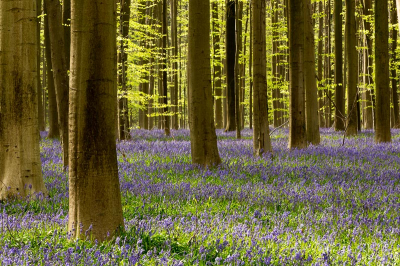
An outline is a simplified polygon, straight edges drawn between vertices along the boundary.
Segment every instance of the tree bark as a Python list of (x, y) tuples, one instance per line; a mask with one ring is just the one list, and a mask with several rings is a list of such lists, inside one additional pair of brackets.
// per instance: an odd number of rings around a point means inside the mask
[(130, 138), (130, 135), (128, 121), (128, 100), (126, 96), (127, 92), (126, 82), (127, 74), (127, 62), (128, 56), (125, 51), (127, 48), (127, 40), (129, 33), (130, 7), (131, 0), (120, 0), (121, 8), (120, 15), (120, 19), (119, 34), (121, 38), (119, 45), (118, 64), (119, 69), (118, 78), (118, 85), (120, 90), (122, 94), (118, 101), (118, 120), (119, 136), (118, 136), (120, 140), (125, 140)]
[(357, 135), (357, 95), (358, 91), (357, 87), (358, 83), (358, 53), (356, 48), (357, 44), (356, 35), (355, 7), (355, 0), (346, 0), (346, 30), (345, 28), (347, 50), (346, 54), (348, 75), (347, 76), (347, 115), (346, 136), (352, 136)]
[(118, 173), (116, 149), (115, 121), (116, 111), (115, 104), (117, 97), (115, 88), (116, 80), (115, 70), (116, 41), (116, 3), (112, 0), (73, 0), (71, 4), (71, 20), (72, 32), (70, 85), (71, 83), (69, 118), (70, 133), (69, 192), (69, 213), (68, 230), (72, 238), (92, 238), (101, 241), (111, 239), (120, 230), (124, 229)]
[(38, 112), (38, 126), (40, 131), (45, 131), (45, 127), (43, 105), (43, 97), (42, 93), (43, 89), (40, 72), (41, 66), (41, 44), (40, 39), (41, 11), (41, 1), (36, 1), (36, 10), (37, 20), (36, 27), (37, 35), (36, 33), (37, 43), (37, 59), (38, 57), (37, 64), (38, 77), (37, 80), (37, 90)]
[(236, 114), (235, 107), (236, 100), (235, 89), (235, 53), (236, 49), (235, 26), (235, 1), (231, 0), (227, 1), (226, 18), (226, 75), (227, 83), (226, 87), (227, 95), (227, 124), (225, 130), (228, 131), (233, 131), (236, 129), (235, 112)]
[(69, 97), (68, 95), (69, 91), (68, 70), (66, 58), (64, 34), (64, 28), (62, 24), (62, 9), (59, 0), (44, 0), (47, 10), (49, 33), (51, 48), (51, 54), (53, 74), (56, 93), (58, 116), (58, 120), (60, 132), (62, 149), (63, 153), (62, 155), (64, 167), (68, 165), (68, 119)]
[(253, 37), (252, 35), (253, 49), (253, 71), (254, 92), (253, 96), (254, 110), (254, 122), (253, 145), (253, 152), (255, 156), (259, 156), (265, 152), (271, 152), (272, 150), (271, 142), (269, 134), (268, 109), (268, 97), (266, 73), (266, 2), (262, 0), (253, 0), (252, 3), (252, 29)]
[(174, 114), (172, 118), (172, 128), (176, 130), (179, 128), (178, 109), (178, 61), (177, 63), (178, 55), (178, 37), (177, 26), (178, 22), (177, 18), (178, 14), (177, 10), (178, 6), (178, 0), (171, 0), (171, 32), (172, 46), (173, 60), (174, 60), (172, 65), (173, 69), (173, 77), (174, 85), (173, 90), (172, 88), (173, 93), (171, 93), (172, 98), (173, 112)]
[(37, 79), (39, 74), (37, 67), (37, 9), (37, 5), (29, 1), (0, 1), (0, 110), (0, 200), (16, 196), (24, 197), (36, 193), (46, 193), (46, 189), (42, 178), (39, 141), (37, 94)]
[[(44, 27), (45, 47), (46, 67), (47, 79), (48, 101), (48, 113), (49, 127), (48, 138), (54, 139), (55, 138), (60, 138), (60, 132), (58, 120), (58, 112), (55, 87), (53, 72), (52, 68), (51, 51), (51, 47), (49, 33), (49, 25), (48, 16), (44, 16)], [(47, 13), (46, 5), (44, 5), (44, 13)]]
[(290, 111), (289, 122), (290, 129), (289, 130), (289, 149), (298, 148), (304, 148), (307, 146), (306, 135), (305, 106), (305, 93), (303, 81), (304, 77), (303, 66), (303, 55), (304, 49), (303, 45), (304, 41), (304, 14), (302, 1), (294, 0), (289, 0), (289, 5), (288, 9), (289, 15), (289, 76), (290, 83), (289, 94)]
[[(394, 65), (392, 66), (391, 71), (391, 86), (392, 93), (393, 115), (393, 122), (392, 127), (395, 128), (400, 128), (400, 122), (399, 105), (397, 89), (397, 74), (395, 62), (396, 62), (396, 52), (397, 46), (398, 32), (394, 26), (392, 29), (392, 61)], [(392, 25), (397, 25), (398, 21), (396, 10), (397, 8), (396, 3), (394, 0), (391, 15), (391, 20)]]
[(212, 24), (213, 30), (212, 34), (213, 38), (214, 60), (213, 69), (214, 90), (215, 101), (215, 124), (217, 129), (223, 129), (222, 104), (222, 94), (221, 69), (222, 71), (221, 64), (221, 60), (220, 37), (220, 30), (218, 18), (218, 2), (215, 0), (213, 0), (212, 5)]
[(307, 141), (313, 145), (317, 145), (320, 143), (320, 139), (318, 115), (318, 95), (316, 75), (315, 66), (314, 31), (312, 19), (311, 0), (303, 0), (304, 16), (304, 85), (306, 93), (306, 121)]
[(342, 10), (342, 1), (334, 1), (335, 4), (334, 9), (334, 13), (335, 49), (335, 103), (336, 106), (335, 111), (335, 130), (345, 130), (345, 92), (343, 86), (343, 50), (342, 29), (342, 25), (343, 19), (341, 14)]
[(325, 127), (324, 112), (324, 98), (323, 91), (324, 89), (322, 85), (323, 71), (323, 38), (324, 18), (322, 15), (324, 12), (323, 6), (323, 2), (321, 0), (319, 3), (319, 23), (318, 44), (318, 80), (319, 78), (318, 87), (318, 94), (319, 102), (318, 100), (319, 110), (319, 123), (320, 127)]
[(236, 133), (236, 137), (237, 139), (241, 139), (241, 128), (240, 115), (241, 117), (240, 110), (240, 93), (241, 89), (240, 74), (240, 67), (239, 60), (241, 49), (241, 41), (242, 43), (241, 37), (242, 23), (241, 25), (240, 15), (242, 11), (238, 0), (235, 0), (236, 9), (235, 22), (235, 38), (236, 40), (234, 69), (235, 81), (235, 115)]
[(167, 69), (168, 71), (167, 61), (166, 56), (167, 58), (167, 27), (168, 29), (167, 20), (167, 0), (163, 0), (162, 13), (162, 31), (163, 35), (162, 40), (162, 64), (163, 68), (162, 73), (162, 81), (163, 103), (165, 106), (163, 111), (164, 113), (164, 123), (163, 125), (166, 136), (170, 136), (170, 117), (168, 113), (168, 92), (168, 80)]
[(375, 72), (376, 94), (376, 125), (375, 142), (379, 143), (391, 141), (390, 122), (390, 105), (388, 104), (390, 101), (389, 72), (389, 48), (388, 41), (389, 37), (388, 12), (388, 1), (375, 1), (375, 13), (374, 17), (375, 21)]
[(190, 0), (189, 5), (188, 65), (189, 85), (189, 99), (190, 117), (189, 121), (190, 125), (191, 149), (192, 160), (193, 164), (198, 164), (204, 167), (218, 165), (221, 161), (218, 151), (217, 144), (217, 140), (214, 123), (211, 78), (210, 51), (210, 24), (203, 21), (209, 21), (210, 15), (210, 4), (209, 0)]

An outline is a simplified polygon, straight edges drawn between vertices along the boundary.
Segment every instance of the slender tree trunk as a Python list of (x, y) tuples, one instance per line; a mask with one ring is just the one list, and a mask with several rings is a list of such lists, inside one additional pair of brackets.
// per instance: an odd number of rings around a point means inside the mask
[[(397, 71), (395, 63), (396, 61), (396, 52), (397, 46), (398, 32), (394, 26), (392, 29), (392, 61), (393, 65), (391, 69), (391, 79), (393, 111), (393, 122), (392, 127), (396, 128), (400, 128), (400, 122), (399, 105), (397, 89)], [(396, 10), (397, 9), (395, 0), (394, 2), (393, 0), (393, 4), (391, 16), (391, 21), (392, 25), (397, 25), (398, 21)]]
[(251, 24), (250, 31), (250, 38), (249, 57), (249, 74), (250, 78), (249, 87), (249, 128), (252, 129), (253, 127), (253, 78), (252, 68), (253, 66), (253, 18), (252, 13), (253, 15), (251, 0), (250, 2), (249, 8), (250, 20), (250, 26)]
[(358, 53), (356, 49), (357, 44), (356, 35), (355, 7), (355, 0), (346, 0), (346, 37), (347, 53), (346, 51), (348, 73), (347, 78), (347, 107), (348, 115), (347, 124), (346, 135), (351, 136), (357, 135), (357, 95), (358, 91), (357, 87), (358, 83)]
[(68, 70), (66, 58), (64, 34), (64, 28), (62, 24), (62, 9), (59, 0), (44, 0), (47, 10), (49, 33), (51, 48), (52, 67), (53, 71), (57, 102), (58, 118), (63, 154), (62, 155), (64, 167), (68, 165), (68, 125), (69, 91)]
[[(58, 120), (58, 112), (55, 87), (53, 72), (52, 67), (51, 51), (51, 47), (49, 33), (49, 25), (48, 16), (44, 16), (44, 27), (45, 47), (46, 67), (47, 79), (48, 101), (49, 130), (48, 134), (48, 138), (60, 138), (60, 132)], [(47, 13), (46, 5), (44, 5), (44, 13)]]
[(223, 129), (222, 104), (222, 94), (221, 69), (222, 71), (221, 65), (221, 61), (220, 38), (220, 30), (218, 18), (218, 2), (215, 0), (213, 0), (212, 5), (212, 14), (213, 22), (212, 20), (213, 31), (213, 35), (212, 33), (213, 38), (214, 58), (214, 71), (213, 75), (214, 81), (215, 109), (215, 124), (217, 129)]
[(388, 41), (389, 37), (388, 12), (388, 1), (375, 1), (375, 17), (374, 15), (375, 22), (375, 71), (376, 93), (376, 126), (375, 141), (378, 143), (387, 142), (391, 142), (390, 121), (390, 105), (388, 104), (390, 101), (389, 72), (389, 48)]
[(303, 0), (304, 16), (304, 85), (306, 93), (306, 121), (307, 141), (315, 145), (320, 144), (320, 139), (318, 115), (318, 94), (315, 67), (314, 31), (312, 19), (311, 0)]
[(253, 75), (254, 87), (254, 93), (253, 97), (254, 105), (254, 123), (253, 146), (253, 151), (255, 156), (259, 156), (265, 152), (271, 152), (272, 150), (271, 142), (269, 134), (268, 109), (268, 94), (267, 90), (266, 67), (266, 2), (262, 0), (252, 0), (252, 15), (253, 23), (252, 21), (253, 35), (252, 39), (253, 45), (253, 65), (254, 71)]
[(0, 200), (16, 196), (24, 197), (39, 192), (46, 193), (46, 189), (42, 178), (39, 141), (37, 94), (37, 80), (38, 76), (37, 61), (37, 5), (29, 1), (0, 1), (0, 107)]
[(118, 65), (119, 69), (118, 78), (118, 84), (122, 94), (118, 101), (118, 125), (119, 131), (118, 136), (120, 140), (125, 140), (130, 138), (129, 128), (128, 121), (128, 100), (126, 96), (127, 90), (126, 82), (127, 76), (127, 62), (128, 56), (125, 51), (127, 48), (127, 40), (129, 33), (130, 7), (130, 0), (120, 0), (121, 9), (120, 14), (120, 19), (119, 34), (121, 39), (119, 44)]
[(324, 112), (324, 100), (323, 91), (324, 89), (322, 85), (323, 63), (323, 38), (324, 18), (322, 15), (324, 12), (323, 7), (323, 3), (321, 0), (319, 3), (319, 23), (318, 44), (318, 77), (319, 81), (318, 86), (318, 94), (319, 102), (318, 100), (319, 110), (319, 123), (320, 127), (325, 127)]
[(71, 36), (71, 27), (70, 23), (71, 15), (71, 0), (63, 0), (62, 3), (62, 23), (64, 27), (63, 34), (64, 32), (64, 39), (65, 55), (67, 68), (69, 71), (70, 65), (70, 56)]
[(238, 0), (236, 0), (236, 4), (235, 2), (237, 13), (236, 11), (235, 20), (235, 25), (236, 23), (235, 32), (236, 44), (234, 68), (235, 82), (235, 115), (236, 133), (236, 137), (237, 139), (241, 139), (241, 134), (240, 111), (240, 90), (241, 92), (240, 84), (241, 86), (240, 77), (240, 67), (239, 60), (241, 49), (241, 34), (242, 26), (240, 18), (242, 10), (241, 9)]
[(277, 0), (274, 0), (272, 4), (273, 12), (271, 19), (272, 19), (272, 32), (273, 30), (272, 37), (272, 65), (272, 102), (274, 119), (273, 120), (273, 125), (276, 129), (276, 127), (280, 126), (279, 119), (279, 108), (280, 110), (279, 101), (279, 93), (278, 80), (279, 80), (277, 68), (278, 68), (277, 64), (278, 52), (278, 37), (279, 39), (278, 30), (278, 4)]
[(168, 68), (167, 61), (166, 56), (167, 58), (167, 27), (168, 29), (167, 20), (167, 0), (163, 0), (162, 24), (163, 37), (162, 38), (162, 57), (163, 55), (162, 64), (163, 68), (162, 77), (162, 82), (163, 102), (165, 106), (164, 109), (164, 130), (166, 135), (170, 137), (170, 117), (168, 114), (168, 106), (167, 108), (168, 100), (168, 92), (167, 94), (168, 88), (168, 79), (167, 72)]
[(44, 131), (45, 130), (45, 126), (43, 110), (43, 102), (42, 89), (43, 87), (41, 81), (40, 68), (41, 70), (41, 44), (40, 39), (41, 11), (41, 3), (42, 1), (37, 0), (36, 3), (36, 13), (37, 17), (36, 30), (37, 31), (36, 35), (37, 41), (35, 42), (39, 45), (37, 45), (37, 59), (38, 57), (37, 64), (38, 77), (37, 80), (37, 90), (38, 112), (38, 126), (40, 131)]
[(189, 86), (189, 100), (190, 116), (189, 120), (190, 126), (191, 148), (192, 162), (200, 165), (204, 167), (216, 165), (221, 162), (218, 151), (214, 122), (212, 88), (211, 81), (210, 48), (210, 24), (203, 21), (209, 21), (210, 15), (210, 4), (209, 0), (190, 0), (189, 5), (189, 34), (188, 38), (189, 42), (188, 46)]
[(178, 0), (171, 0), (171, 31), (173, 59), (174, 60), (172, 65), (173, 69), (173, 76), (174, 86), (171, 92), (173, 91), (173, 93), (171, 93), (173, 103), (173, 112), (174, 114), (172, 118), (172, 128), (177, 130), (179, 128), (178, 111), (178, 64), (177, 60), (178, 56), (178, 41), (177, 22), (178, 24), (177, 18), (178, 14), (177, 10), (178, 6)]
[(306, 135), (305, 106), (305, 93), (303, 81), (304, 76), (303, 67), (303, 53), (304, 49), (303, 45), (304, 39), (304, 14), (302, 1), (294, 0), (289, 0), (289, 52), (289, 68), (290, 66), (289, 75), (290, 84), (289, 93), (290, 113), (289, 122), (290, 126), (289, 133), (289, 149), (298, 148), (304, 148), (307, 146)]
[(235, 52), (236, 48), (235, 29), (235, 1), (230, 0), (227, 2), (226, 17), (226, 76), (227, 84), (226, 88), (227, 104), (227, 125), (225, 129), (227, 131), (234, 131), (236, 128), (235, 113), (235, 105), (236, 101), (235, 92)]
[[(367, 48), (364, 63), (365, 75), (365, 79), (366, 89), (363, 95), (363, 101), (365, 102), (364, 119), (364, 129), (371, 129), (374, 127), (373, 118), (373, 112), (374, 110), (372, 98), (373, 92), (372, 93), (373, 82), (372, 77), (373, 63), (373, 59), (372, 52), (373, 54), (372, 46), (373, 42), (372, 38), (373, 34), (371, 31), (371, 22), (367, 21), (364, 21), (364, 26), (366, 34), (365, 39), (366, 37), (366, 44)], [(364, 8), (363, 12), (365, 16), (372, 16), (372, 0), (364, 0)]]
[(335, 87), (335, 106), (336, 104), (335, 113), (335, 130), (345, 130), (345, 92), (343, 86), (343, 51), (342, 28), (343, 18), (341, 14), (342, 10), (342, 1), (334, 1), (334, 20), (335, 24), (334, 28), (335, 34)]
[(71, 21), (72, 31), (70, 85), (75, 90), (70, 90), (70, 102), (69, 121), (70, 131), (69, 194), (69, 211), (68, 230), (73, 238), (84, 238), (89, 237), (100, 241), (111, 239), (118, 231), (124, 229), (119, 182), (115, 138), (116, 108), (114, 108), (117, 97), (115, 88), (116, 78), (115, 71), (116, 41), (116, 2), (112, 0), (72, 0), (71, 7)]

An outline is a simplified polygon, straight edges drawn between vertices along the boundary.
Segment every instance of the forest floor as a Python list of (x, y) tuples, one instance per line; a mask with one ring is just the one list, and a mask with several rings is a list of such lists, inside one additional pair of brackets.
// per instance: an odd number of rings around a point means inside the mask
[(60, 143), (46, 138), (42, 132), (41, 149), (42, 167), (45, 181), (50, 197), (26, 200), (17, 199), (0, 203), (0, 265), (260, 265), (400, 265), (400, 130), (392, 130), (393, 143), (374, 145), (373, 132), (364, 131), (354, 138), (347, 139), (342, 147), (342, 134), (326, 129), (322, 130), (322, 144), (302, 150), (287, 150), (288, 137), (287, 130), (277, 130), (272, 137), (273, 154), (266, 154), (261, 158), (253, 158), (252, 153), (252, 132), (247, 129), (242, 132), (243, 140), (236, 140), (233, 133), (218, 132), (218, 146), (223, 163), (218, 168), (203, 170), (191, 165), (189, 131), (185, 130), (172, 131), (172, 137), (164, 137), (162, 130), (150, 131), (136, 130), (132, 132), (133, 140), (117, 143), (120, 181), (126, 231), (123, 235), (109, 242), (99, 244), (89, 240), (69, 241), (67, 237), (68, 203), (68, 185), (67, 174), (62, 168)]

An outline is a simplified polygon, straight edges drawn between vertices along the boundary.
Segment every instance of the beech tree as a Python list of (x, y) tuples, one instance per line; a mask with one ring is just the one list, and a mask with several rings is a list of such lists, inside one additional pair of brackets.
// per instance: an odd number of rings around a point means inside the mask
[(335, 50), (335, 75), (334, 73), (335, 81), (335, 119), (334, 117), (335, 125), (335, 130), (345, 130), (345, 108), (344, 95), (345, 91), (343, 85), (343, 50), (342, 27), (343, 19), (341, 14), (342, 10), (342, 1), (334, 1), (334, 20)]
[(59, 0), (43, 0), (46, 7), (48, 19), (48, 26), (51, 49), (51, 58), (53, 75), (56, 94), (58, 119), (60, 133), (63, 153), (62, 155), (64, 167), (68, 165), (68, 128), (69, 88), (67, 60), (66, 57), (67, 53), (66, 50), (64, 30), (66, 29), (62, 24), (62, 9)]
[(69, 176), (69, 211), (68, 232), (75, 238), (85, 238), (84, 232), (88, 230), (93, 238), (101, 241), (112, 237), (119, 229), (123, 229), (123, 221), (117, 162), (115, 135), (116, 99), (116, 63), (116, 2), (112, 0), (71, 0), (71, 24), (72, 28), (71, 45), (70, 99), (69, 120), (70, 133)]
[(235, 1), (228, 0), (226, 10), (226, 82), (227, 86), (226, 90), (227, 106), (227, 120), (226, 131), (233, 131), (236, 129), (235, 110), (236, 106), (235, 83), (235, 60), (236, 48), (235, 25)]
[(303, 0), (304, 16), (304, 84), (306, 95), (306, 121), (307, 141), (315, 145), (320, 143), (319, 123), (318, 110), (318, 95), (316, 75), (315, 66), (315, 56), (314, 33), (312, 18), (311, 0)]
[(189, 102), (189, 116), (192, 163), (204, 166), (211, 166), (219, 164), (221, 160), (219, 156), (217, 145), (217, 139), (215, 131), (213, 108), (213, 102), (211, 81), (210, 48), (210, 24), (208, 20), (210, 16), (210, 0), (190, 0), (189, 5), (189, 31), (188, 46)]
[(294, 0), (289, 0), (288, 3), (289, 25), (289, 78), (290, 82), (289, 93), (289, 106), (290, 110), (289, 123), (289, 148), (304, 148), (307, 146), (306, 135), (305, 110), (305, 93), (303, 81), (304, 75), (303, 69), (304, 35), (304, 14), (302, 1)]
[(272, 150), (271, 142), (269, 133), (268, 112), (268, 97), (266, 73), (266, 6), (266, 2), (263, 0), (252, 0), (252, 26), (253, 60), (253, 90), (254, 88), (253, 97), (254, 111), (253, 116), (254, 120), (253, 149), (254, 154), (258, 156), (265, 152), (273, 151)]
[(46, 193), (46, 189), (42, 178), (39, 142), (37, 95), (37, 81), (38, 77), (37, 66), (37, 16), (36, 5), (27, 0), (20, 1), (0, 1), (0, 199), (18, 195), (23, 197), (38, 192)]
[(388, 1), (375, 1), (375, 13), (374, 17), (375, 21), (375, 72), (376, 94), (376, 126), (375, 141), (378, 143), (391, 141), (390, 122), (390, 97), (389, 74), (389, 48), (388, 41), (389, 37), (388, 16)]
[(357, 125), (357, 111), (356, 104), (358, 91), (357, 87), (358, 83), (358, 53), (356, 48), (357, 44), (356, 33), (355, 8), (355, 0), (346, 0), (346, 40), (347, 50), (346, 54), (347, 62), (347, 69), (348, 73), (347, 78), (347, 116), (346, 135), (351, 136), (357, 135), (358, 128)]

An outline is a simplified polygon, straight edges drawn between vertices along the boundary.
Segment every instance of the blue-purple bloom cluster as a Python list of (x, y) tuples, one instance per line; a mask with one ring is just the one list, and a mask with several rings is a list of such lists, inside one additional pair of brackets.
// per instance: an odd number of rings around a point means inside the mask
[(347, 139), (342, 147), (342, 133), (322, 129), (322, 144), (301, 150), (287, 150), (287, 129), (275, 131), (272, 137), (273, 153), (254, 158), (252, 152), (252, 130), (243, 130), (243, 140), (235, 140), (235, 133), (218, 132), (218, 146), (223, 163), (218, 168), (205, 170), (191, 164), (190, 153), (189, 130), (172, 131), (172, 137), (165, 137), (162, 130), (136, 130), (132, 132), (132, 140), (117, 143), (119, 173), (126, 230), (124, 234), (106, 243), (90, 242), (90, 231), (87, 240), (72, 241), (68, 239), (67, 231), (68, 213), (68, 187), (67, 172), (62, 169), (61, 148), (58, 141), (49, 140), (42, 132), (41, 149), (42, 166), (49, 197), (38, 196), (27, 200), (15, 199), (0, 203), (0, 265), (250, 265), (400, 265), (400, 130), (392, 130), (393, 143), (374, 145), (373, 132), (365, 131), (355, 138)]

